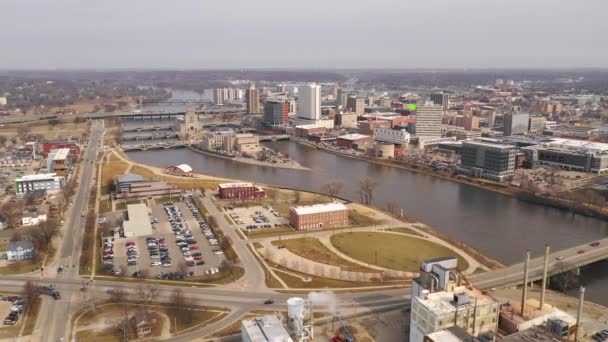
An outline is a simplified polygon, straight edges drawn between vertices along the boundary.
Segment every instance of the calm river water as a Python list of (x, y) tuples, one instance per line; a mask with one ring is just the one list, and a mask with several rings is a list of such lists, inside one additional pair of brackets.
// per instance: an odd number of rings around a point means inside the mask
[[(469, 244), (487, 255), (507, 264), (521, 261), (527, 248), (535, 255), (541, 255), (545, 244), (549, 244), (555, 250), (590, 241), (608, 235), (608, 222), (578, 215), (547, 207), (526, 203), (513, 198), (475, 187), (414, 172), (334, 155), (292, 142), (285, 141), (266, 144), (286, 154), (312, 170), (291, 170), (244, 164), (196, 153), (186, 149), (135, 151), (126, 153), (135, 161), (160, 167), (187, 163), (198, 173), (213, 175), (315, 191), (319, 191), (324, 183), (333, 180), (341, 180), (346, 184), (342, 196), (354, 200), (359, 200), (357, 181), (367, 176), (377, 180), (379, 184), (374, 196), (374, 204), (383, 207), (390, 201), (398, 202), (406, 215), (414, 217), (428, 224), (434, 229)], [(608, 262), (602, 262), (583, 269), (584, 278), (588, 280), (586, 298), (608, 306)]]

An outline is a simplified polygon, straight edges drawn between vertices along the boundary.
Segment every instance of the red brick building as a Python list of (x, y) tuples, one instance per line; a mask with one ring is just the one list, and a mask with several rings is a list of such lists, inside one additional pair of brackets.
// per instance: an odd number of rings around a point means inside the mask
[(336, 140), (336, 146), (341, 147), (352, 149), (360, 149), (365, 150), (368, 146), (372, 144), (373, 140), (371, 136), (360, 134), (346, 134), (348, 135), (339, 136)]
[(43, 154), (48, 155), (51, 150), (56, 149), (68, 148), (70, 151), (69, 157), (74, 157), (78, 156), (80, 152), (80, 149), (76, 142), (63, 140), (56, 140), (52, 141), (47, 141), (43, 143)]
[(265, 197), (265, 193), (262, 188), (258, 187), (251, 183), (224, 183), (218, 185), (218, 190), (220, 198), (225, 199), (230, 199), (234, 198), (239, 199), (247, 199), (260, 198)]
[(326, 204), (320, 204), (305, 206), (294, 207), (290, 208), (289, 220), (291, 225), (297, 230), (316, 229), (330, 228), (344, 226), (348, 225), (348, 209), (343, 203), (330, 203)]

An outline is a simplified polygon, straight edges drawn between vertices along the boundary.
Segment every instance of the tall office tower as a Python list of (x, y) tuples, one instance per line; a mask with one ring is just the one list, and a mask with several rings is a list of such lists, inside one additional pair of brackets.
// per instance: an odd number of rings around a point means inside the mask
[(503, 120), (504, 122), (503, 134), (506, 136), (521, 134), (528, 134), (529, 118), (529, 113), (506, 113)]
[(303, 119), (312, 120), (319, 120), (321, 115), (321, 107), (320, 86), (315, 83), (309, 83), (298, 88), (298, 100), (297, 109), (298, 117)]
[(265, 126), (272, 127), (278, 125), (287, 124), (288, 122), (289, 103), (281, 101), (275, 101), (269, 100), (264, 103), (264, 113), (263, 122)]
[(449, 110), (449, 94), (448, 94), (441, 92), (439, 93), (435, 93), (431, 94), (431, 100), (434, 104), (439, 105), (441, 105), (443, 110)]
[(224, 99), (223, 93), (223, 89), (219, 88), (215, 88), (217, 89), (214, 89), (213, 97), (213, 101), (215, 105), (223, 105)]
[(255, 88), (255, 84), (252, 82), (250, 82), (247, 89), (246, 94), (247, 113), (250, 114), (255, 114), (260, 113), (259, 92), (259, 90)]
[(349, 95), (354, 94), (354, 90), (353, 89), (345, 88), (340, 88), (340, 86), (337, 90), (336, 102), (336, 106), (339, 107), (345, 107), (347, 102), (347, 99)]
[(434, 105), (430, 103), (425, 103), (427, 104), (417, 106), (416, 113), (415, 135), (418, 137), (441, 137), (442, 133), (442, 118), (443, 114), (442, 107), (437, 105)]
[(359, 115), (364, 115), (365, 101), (363, 98), (359, 98), (354, 96), (349, 96), (347, 100), (347, 104), (346, 106), (347, 110), (355, 113)]

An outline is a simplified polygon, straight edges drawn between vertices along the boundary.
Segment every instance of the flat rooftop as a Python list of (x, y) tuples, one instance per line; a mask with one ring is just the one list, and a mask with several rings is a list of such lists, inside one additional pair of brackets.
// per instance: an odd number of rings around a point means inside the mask
[(43, 180), (47, 180), (57, 176), (57, 174), (55, 173), (43, 173), (45, 174), (27, 175), (16, 178), (15, 181), (30, 181)]
[(513, 145), (502, 144), (477, 141), (464, 141), (462, 146), (467, 145), (474, 145), (487, 147), (499, 149), (513, 149), (516, 147)]
[(254, 319), (244, 320), (241, 322), (242, 334), (248, 336), (251, 341), (262, 342), (273, 342), (277, 341), (286, 342), (293, 342), (293, 340), (290, 336), (278, 317), (274, 315), (255, 317)]
[(460, 286), (455, 288), (453, 292), (448, 292), (444, 291), (432, 293), (429, 294), (427, 299), (418, 298), (419, 302), (426, 307), (429, 311), (433, 312), (437, 315), (443, 315), (451, 313), (455, 311), (456, 307), (453, 302), (455, 293), (456, 294), (464, 292), (469, 296), (469, 303), (460, 305), (458, 306), (459, 310), (470, 305), (485, 305), (494, 303), (498, 303), (496, 299), (488, 295), (481, 292), (480, 290), (473, 287)]
[(351, 140), (356, 140), (361, 139), (370, 138), (370, 136), (362, 134), (354, 133), (352, 134), (348, 134), (337, 137), (340, 139)]
[(591, 152), (596, 152), (603, 153), (608, 152), (608, 143), (593, 142), (582, 140), (568, 139), (556, 138), (546, 144), (546, 145), (564, 149), (574, 149), (583, 150)]
[(143, 236), (150, 235), (153, 233), (149, 215), (147, 205), (142, 203), (132, 204), (127, 205), (128, 216), (128, 220), (123, 221), (123, 227), (125, 236)]
[(294, 211), (299, 215), (313, 214), (317, 213), (330, 212), (334, 211), (349, 210), (344, 204), (340, 203), (328, 203), (326, 204), (319, 204), (304, 206), (290, 208)]
[(53, 160), (66, 160), (70, 152), (70, 149), (68, 148), (62, 148), (60, 149), (56, 149), (51, 151), (51, 153), (54, 153), (53, 158)]
[(221, 188), (233, 188), (250, 187), (254, 187), (254, 184), (252, 183), (247, 183), (243, 182), (241, 183), (226, 183), (218, 184), (218, 187)]

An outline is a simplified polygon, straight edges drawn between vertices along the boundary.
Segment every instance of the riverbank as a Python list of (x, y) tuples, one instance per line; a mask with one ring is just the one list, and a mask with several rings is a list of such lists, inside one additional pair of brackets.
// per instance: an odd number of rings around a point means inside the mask
[(290, 160), (285, 163), (273, 163), (256, 160), (251, 158), (241, 157), (233, 157), (201, 149), (195, 146), (189, 145), (187, 148), (196, 153), (204, 154), (210, 156), (217, 157), (222, 159), (229, 160), (241, 163), (255, 165), (277, 168), (287, 169), (302, 170), (310, 170), (310, 168), (305, 167), (300, 164), (294, 160)]

